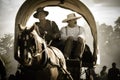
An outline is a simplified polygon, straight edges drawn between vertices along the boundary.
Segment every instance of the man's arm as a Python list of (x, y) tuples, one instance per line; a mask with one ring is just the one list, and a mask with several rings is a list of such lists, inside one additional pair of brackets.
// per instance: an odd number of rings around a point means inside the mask
[(61, 38), (62, 40), (66, 40), (68, 36), (67, 37), (66, 31), (66, 27), (62, 27), (64, 28), (61, 28), (60, 32), (61, 34)]
[(52, 20), (51, 24), (53, 32), (52, 36), (55, 40), (56, 39), (60, 38), (60, 32), (57, 24), (53, 21)]
[(78, 37), (82, 38), (85, 42), (86, 40), (85, 35), (86, 37), (85, 33), (85, 29), (84, 28), (79, 26), (79, 33)]

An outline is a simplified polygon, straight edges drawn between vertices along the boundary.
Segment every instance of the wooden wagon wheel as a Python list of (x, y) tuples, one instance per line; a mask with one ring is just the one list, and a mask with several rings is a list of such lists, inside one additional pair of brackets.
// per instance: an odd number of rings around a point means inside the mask
[(92, 33), (93, 39), (93, 50), (94, 48), (93, 52), (93, 56), (95, 60), (96, 63), (97, 57), (97, 31), (95, 21), (93, 16), (90, 11), (81, 1), (77, 0), (26, 0), (20, 8), (16, 16), (15, 25), (15, 39), (14, 48), (15, 46), (14, 51), (15, 55), (15, 59), (17, 59), (16, 55), (17, 49), (17, 37), (19, 32), (18, 25), (19, 24), (26, 25), (27, 22), (29, 18), (35, 10), (39, 7), (55, 6), (59, 6), (59, 7), (71, 10), (78, 13), (78, 14), (82, 15), (89, 25), (90, 28)]

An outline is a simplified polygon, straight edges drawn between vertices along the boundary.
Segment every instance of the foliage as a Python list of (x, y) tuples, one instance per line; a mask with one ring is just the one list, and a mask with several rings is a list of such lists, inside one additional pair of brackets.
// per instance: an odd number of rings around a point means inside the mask
[[(118, 18), (115, 22), (115, 26), (108, 25), (104, 23), (105, 24), (98, 25), (98, 40), (100, 51), (101, 58), (101, 62), (104, 61), (104, 62), (103, 65), (105, 63), (109, 63), (107, 62), (105, 62), (107, 60), (108, 60), (110, 61), (108, 62), (114, 61), (118, 63), (120, 63), (118, 61), (120, 60), (118, 60), (120, 56), (119, 54), (120, 50), (119, 48), (120, 46), (120, 17), (118, 17)], [(105, 57), (103, 56), (107, 56), (107, 58)]]
[(120, 17), (118, 17), (118, 18), (115, 22), (116, 25), (120, 26)]
[(4, 54), (9, 52), (13, 47), (13, 43), (14, 39), (13, 41), (13, 35), (11, 34), (5, 34), (4, 36), (0, 38), (0, 54)]
[(12, 34), (6, 34), (0, 38), (0, 56), (4, 62), (5, 64), (7, 75), (8, 77), (10, 74), (14, 74), (16, 71), (18, 63), (15, 61), (14, 56), (13, 45), (14, 39)]

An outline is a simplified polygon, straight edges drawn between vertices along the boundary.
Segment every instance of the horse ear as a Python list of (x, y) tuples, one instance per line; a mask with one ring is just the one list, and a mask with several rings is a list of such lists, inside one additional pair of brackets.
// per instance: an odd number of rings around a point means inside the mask
[(28, 29), (30, 33), (31, 32), (34, 30), (35, 26), (33, 25), (34, 26), (30, 26), (32, 27)]
[(19, 30), (21, 31), (25, 30), (26, 26), (22, 26), (21, 24), (18, 24)]

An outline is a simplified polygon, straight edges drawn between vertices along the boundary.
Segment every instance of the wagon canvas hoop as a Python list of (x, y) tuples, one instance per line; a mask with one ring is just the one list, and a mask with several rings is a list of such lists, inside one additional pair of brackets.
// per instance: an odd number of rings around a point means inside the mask
[[(95, 21), (93, 16), (89, 9), (88, 10), (87, 6), (84, 5), (81, 1), (77, 0), (63, 0), (65, 1), (61, 3), (60, 0), (26, 0), (23, 4), (18, 11), (17, 16), (16, 14), (15, 27), (15, 39), (14, 48), (15, 46), (14, 51), (15, 54), (17, 51), (16, 47), (17, 45), (17, 37), (19, 32), (18, 25), (19, 24), (23, 24), (21, 25), (25, 26), (29, 18), (35, 10), (39, 7), (55, 6), (59, 6), (59, 7), (71, 10), (76, 12), (81, 15), (82, 15), (89, 25), (89, 27), (90, 27), (93, 38), (93, 56), (95, 60), (96, 63), (97, 57), (97, 52), (98, 54), (97, 45), (97, 30)], [(16, 57), (16, 54), (15, 55)]]

